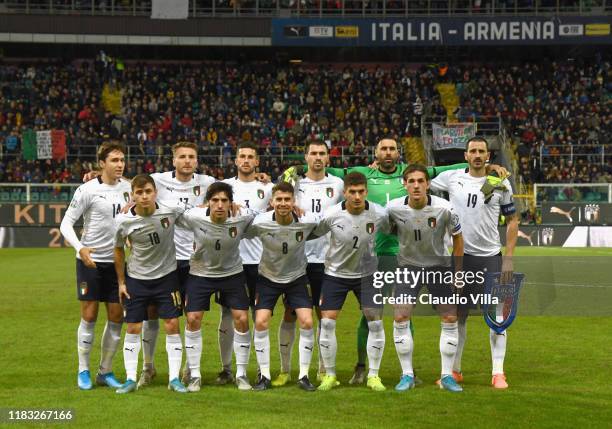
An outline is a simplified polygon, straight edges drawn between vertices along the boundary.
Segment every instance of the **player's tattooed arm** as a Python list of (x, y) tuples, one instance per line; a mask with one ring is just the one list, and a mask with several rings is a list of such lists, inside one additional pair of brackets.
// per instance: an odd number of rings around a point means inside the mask
[(270, 183), (271, 181), (271, 176), (268, 175), (268, 174), (261, 172), (255, 174), (255, 179), (260, 182), (264, 184)]

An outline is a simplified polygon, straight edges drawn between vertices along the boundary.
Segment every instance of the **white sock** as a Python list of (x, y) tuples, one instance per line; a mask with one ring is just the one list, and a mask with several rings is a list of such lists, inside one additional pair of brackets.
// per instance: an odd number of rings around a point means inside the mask
[(159, 332), (159, 320), (147, 320), (143, 322), (142, 333), (143, 364), (144, 367), (152, 368), (154, 364), (154, 357), (156, 344)]
[[(320, 347), (321, 346), (317, 347), (318, 351), (318, 372), (321, 373), (326, 373), (325, 368), (325, 367), (322, 356)], [(321, 330), (321, 321), (319, 321), (317, 329), (317, 336), (316, 340), (317, 344), (320, 344)]]
[(112, 372), (112, 362), (120, 342), (121, 335), (122, 323), (116, 323), (111, 321), (107, 321), (103, 333), (101, 345), (101, 356), (99, 372), (102, 374)]
[(136, 334), (132, 334), (126, 333), (124, 341), (124, 345), (123, 352), (124, 362), (126, 373), (126, 377), (128, 380), (137, 381), (137, 374), (138, 362), (141, 346), (141, 340), (140, 335)]
[(504, 374), (504, 360), (506, 351), (507, 337), (507, 330), (499, 334), (492, 330), (490, 330), (490, 341), (492, 361), (492, 374)]
[(269, 331), (268, 329), (261, 331), (254, 330), (254, 346), (257, 360), (261, 375), (269, 380), (271, 379), (270, 370), (270, 346)]
[(278, 340), (279, 338), (279, 347), (281, 368), (281, 372), (286, 373), (291, 373), (291, 365), (292, 351), (295, 340), (295, 322), (287, 322), (282, 320), (279, 327)]
[(467, 338), (467, 319), (461, 319), (461, 317), (458, 321), (458, 337), (456, 353), (454, 361), (452, 370), (456, 372), (461, 373), (461, 368), (462, 356), (464, 348), (465, 343)]
[(314, 346), (314, 331), (312, 328), (308, 329), (304, 329), (300, 328), (299, 349), (299, 354), (300, 370), (298, 378), (299, 379), (303, 378), (304, 376), (308, 377), (310, 365), (312, 358)]
[(185, 344), (186, 362), (192, 378), (201, 378), (200, 366), (202, 350), (202, 335), (201, 330), (194, 331), (190, 331), (185, 328)]
[(236, 377), (247, 376), (247, 369), (249, 361), (251, 344), (250, 337), (250, 331), (247, 330), (244, 334), (234, 329), (234, 338), (233, 345), (234, 351), (236, 358)]
[(337, 350), (336, 327), (336, 321), (328, 318), (324, 318), (320, 321), (321, 331), (319, 342), (319, 347), (324, 365), (326, 374), (332, 376), (336, 376), (336, 356)]
[(218, 338), (221, 362), (224, 370), (231, 371), (233, 346), (234, 338), (233, 339), (234, 331), (234, 324), (231, 309), (227, 307), (222, 307), (220, 320), (218, 330)]
[(402, 322), (394, 321), (393, 325), (394, 327), (393, 333), (395, 346), (402, 370), (402, 375), (407, 375), (414, 376), (412, 360), (414, 345), (412, 334), (410, 330), (410, 321)]
[(441, 328), (440, 341), (439, 345), (441, 357), (441, 375), (443, 376), (452, 374), (452, 369), (457, 349), (458, 339), (458, 322), (450, 323), (441, 322)]
[(174, 334), (170, 335), (166, 335), (166, 349), (168, 356), (169, 381), (179, 377), (180, 367), (181, 367), (183, 350), (182, 342), (181, 338), (179, 334)]
[(77, 333), (77, 345), (79, 365), (79, 373), (86, 370), (89, 370), (89, 359), (95, 333), (95, 322), (88, 322), (82, 319), (81, 318)]
[(367, 353), (369, 365), (369, 370), (368, 377), (373, 376), (378, 376), (378, 373), (384, 351), (385, 343), (385, 339), (384, 326), (382, 320), (378, 320), (376, 321), (369, 321), (368, 324), (369, 332), (367, 340)]

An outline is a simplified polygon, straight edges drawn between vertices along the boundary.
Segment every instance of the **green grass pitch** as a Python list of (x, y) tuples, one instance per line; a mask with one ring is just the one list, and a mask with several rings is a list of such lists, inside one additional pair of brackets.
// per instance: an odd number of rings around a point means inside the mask
[[(74, 255), (71, 249), (0, 249), (0, 315), (2, 333), (0, 339), (0, 408), (72, 408), (76, 416), (73, 427), (104, 427), (123, 428), (152, 427), (310, 428), (373, 427), (609, 427), (612, 416), (612, 397), (610, 393), (612, 292), (609, 270), (589, 266), (589, 261), (609, 263), (612, 249), (564, 249), (518, 248), (522, 266), (533, 272), (521, 301), (525, 314), (520, 313), (509, 332), (506, 372), (511, 387), (506, 391), (494, 391), (490, 386), (490, 357), (488, 331), (482, 317), (471, 317), (468, 326), (468, 340), (464, 356), (465, 391), (460, 395), (441, 391), (433, 384), (439, 373), (440, 361), (438, 350), (439, 322), (438, 317), (422, 316), (416, 318), (414, 365), (423, 384), (412, 391), (400, 394), (392, 390), (401, 372), (393, 345), (391, 318), (386, 319), (387, 342), (380, 375), (389, 390), (382, 393), (371, 392), (364, 386), (355, 387), (347, 385), (356, 357), (355, 330), (359, 315), (354, 298), (350, 297), (338, 323), (338, 376), (343, 385), (330, 392), (303, 393), (294, 384), (264, 392), (240, 392), (233, 386), (219, 387), (212, 385), (219, 366), (216, 330), (219, 314), (216, 308), (205, 316), (203, 327), (204, 349), (202, 361), (203, 387), (198, 394), (179, 395), (166, 391), (167, 365), (163, 334), (159, 338), (156, 359), (158, 374), (154, 386), (120, 397), (106, 387), (82, 393), (76, 386), (77, 359), (75, 346), (79, 312), (75, 292)], [(280, 314), (277, 310), (271, 331), (273, 376), (279, 369), (276, 334)], [(555, 299), (548, 305), (538, 307), (538, 282), (555, 292)], [(96, 329), (96, 345), (92, 354), (92, 368), (96, 368), (105, 313), (102, 309)], [(114, 363), (115, 373), (124, 380), (122, 354), (119, 350)], [(255, 377), (256, 361), (252, 353), (249, 374), (252, 381)], [(558, 266), (539, 269), (549, 259), (560, 261)], [(293, 368), (297, 370), (297, 354), (294, 350)], [(310, 378), (315, 376), (314, 361)], [(572, 278), (563, 282), (562, 275)]]

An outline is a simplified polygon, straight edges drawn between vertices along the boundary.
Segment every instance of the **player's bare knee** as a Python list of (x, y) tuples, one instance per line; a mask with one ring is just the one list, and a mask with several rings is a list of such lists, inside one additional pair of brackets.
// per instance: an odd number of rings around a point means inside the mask
[(127, 324), (126, 333), (130, 334), (139, 335), (141, 334), (142, 328), (142, 322), (138, 323), (129, 323)]
[(443, 323), (454, 323), (458, 321), (458, 319), (456, 315), (442, 315), (441, 318)]
[(202, 314), (198, 313), (199, 312), (189, 312), (186, 317), (187, 321), (187, 329), (193, 332), (199, 330), (201, 326)]
[(235, 329), (242, 333), (247, 332), (249, 327), (248, 320), (248, 312), (246, 311), (234, 311), (233, 316)]
[(118, 303), (108, 303), (107, 306), (107, 317), (109, 321), (116, 323), (122, 323), (123, 319), (123, 310), (122, 306)]
[(164, 319), (164, 327), (167, 335), (171, 335), (178, 334), (179, 332), (179, 323), (178, 318), (174, 318), (172, 319)]
[(339, 313), (336, 311), (331, 311), (327, 310), (329, 311), (321, 311), (321, 320), (325, 319), (329, 319), (336, 320), (338, 316)]
[(406, 322), (410, 320), (410, 315), (404, 314), (396, 314), (394, 317), (394, 321), (399, 323)]
[(81, 318), (87, 322), (91, 323), (97, 321), (98, 311), (98, 301), (81, 301)]

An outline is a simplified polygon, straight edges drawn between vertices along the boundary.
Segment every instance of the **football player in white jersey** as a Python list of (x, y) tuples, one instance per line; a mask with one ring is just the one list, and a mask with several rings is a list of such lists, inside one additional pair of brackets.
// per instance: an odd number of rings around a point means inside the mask
[(422, 287), (427, 286), (429, 296), (439, 301), (436, 306), (441, 319), (441, 333), (439, 343), (442, 367), (440, 387), (453, 392), (463, 391), (452, 376), (452, 367), (456, 353), (458, 337), (457, 318), (457, 307), (452, 301), (454, 294), (453, 286), (455, 278), (449, 251), (445, 243), (445, 235), (452, 235), (453, 257), (463, 257), (463, 242), (458, 215), (453, 212), (448, 201), (438, 197), (428, 195), (430, 179), (425, 166), (414, 164), (407, 167), (403, 174), (404, 182), (408, 196), (394, 199), (387, 204), (390, 221), (399, 238), (398, 266), (401, 270), (414, 272), (412, 277), (404, 276), (400, 283), (395, 284), (394, 298), (400, 302), (394, 304), (394, 342), (402, 370), (400, 381), (394, 389), (398, 391), (405, 391), (415, 387), (414, 372), (412, 362), (414, 342), (410, 327), (412, 314)]
[(307, 288), (305, 244), (308, 237), (317, 226), (318, 217), (311, 213), (299, 217), (293, 213), (295, 202), (294, 187), (290, 184), (283, 181), (273, 187), (271, 202), (274, 210), (257, 216), (247, 231), (247, 237), (259, 236), (262, 242), (262, 256), (259, 266), (259, 274), (256, 290), (255, 308), (256, 312), (254, 339), (254, 345), (260, 372), (258, 383), (254, 386), (254, 390), (265, 390), (271, 388), (269, 324), (273, 310), (279, 297), (284, 294), (288, 306), (295, 310), (300, 327), (299, 351), (300, 371), (298, 379), (298, 386), (307, 392), (316, 390), (309, 380), (308, 374), (314, 346), (314, 334), (312, 326), (312, 301)]
[[(66, 240), (76, 250), (77, 296), (81, 303), (81, 319), (77, 334), (77, 343), (79, 362), (79, 370), (77, 379), (79, 388), (87, 390), (92, 388), (89, 364), (89, 358), (94, 338), (95, 328), (100, 302), (104, 302), (107, 310), (107, 321), (102, 338), (102, 345), (100, 366), (96, 380), (97, 384), (116, 388), (121, 385), (115, 378), (112, 371), (112, 360), (120, 341), (123, 313), (119, 300), (117, 279), (113, 263), (113, 244), (115, 228), (114, 222), (121, 209), (129, 201), (130, 184), (121, 179), (125, 164), (125, 147), (119, 143), (104, 142), (97, 151), (102, 174), (97, 179), (83, 184), (77, 189), (61, 223), (60, 230)], [(83, 216), (83, 233), (80, 240), (74, 230), (74, 224)]]
[(381, 292), (373, 286), (373, 277), (378, 265), (378, 258), (375, 251), (376, 232), (389, 233), (389, 226), (386, 208), (367, 200), (367, 178), (360, 172), (351, 172), (344, 177), (344, 195), (345, 201), (331, 208), (326, 212), (315, 233), (319, 235), (330, 232), (330, 244), (326, 257), (325, 268), (320, 299), (320, 308), (322, 313), (320, 343), (321, 353), (325, 366), (326, 373), (318, 390), (327, 391), (339, 384), (336, 378), (336, 354), (337, 350), (336, 329), (336, 321), (349, 292), (353, 291), (368, 322), (367, 352), (369, 367), (367, 386), (374, 391), (384, 391), (385, 388), (378, 374), (385, 346), (385, 336), (382, 318), (382, 303), (375, 298)]
[[(340, 178), (327, 174), (325, 170), (329, 163), (328, 146), (321, 140), (311, 140), (305, 146), (305, 159), (309, 169), (306, 174), (300, 177), (296, 184), (296, 203), (305, 213), (324, 214), (327, 209), (339, 203), (343, 198), (343, 182)], [(314, 240), (309, 240), (306, 244), (306, 255), (308, 260), (307, 273), (313, 305), (320, 321), (321, 316), (319, 302), (321, 287), (324, 271), (325, 256), (329, 245), (329, 234)], [(279, 327), (278, 335), (281, 370), (277, 378), (272, 382), (272, 386), (282, 386), (291, 380), (291, 357), (295, 336), (295, 328), (296, 316), (293, 309), (286, 307), (284, 316)], [(317, 379), (321, 378), (325, 370), (319, 351), (319, 368)], [(318, 336), (320, 336), (320, 323), (318, 329)]]
[[(202, 204), (208, 187), (215, 182), (215, 178), (207, 175), (194, 173), (198, 166), (198, 148), (196, 144), (191, 142), (178, 142), (172, 146), (174, 171), (152, 174), (151, 177), (155, 180), (157, 192), (157, 201), (173, 207), (180, 203), (195, 206)], [(159, 332), (159, 323), (156, 308), (151, 305), (148, 315), (148, 320), (144, 321), (142, 331), (143, 368), (138, 384), (139, 388), (148, 385), (155, 376), (154, 357), (156, 344)], [(184, 303), (185, 291), (185, 285), (189, 271), (189, 259), (193, 252), (193, 232), (178, 225), (175, 229), (175, 243), (179, 282), (179, 289)]]
[(255, 212), (244, 208), (238, 216), (230, 216), (230, 208), (233, 201), (232, 187), (228, 183), (216, 182), (209, 187), (206, 196), (209, 208), (196, 208), (186, 211), (179, 221), (194, 232), (196, 248), (190, 262), (190, 271), (186, 286), (186, 303), (187, 325), (185, 329), (185, 345), (189, 375), (187, 382), (189, 391), (199, 391), (201, 382), (200, 364), (202, 349), (201, 321), (205, 312), (210, 310), (210, 299), (213, 294), (218, 294), (221, 300), (231, 308), (234, 324), (234, 349), (237, 367), (236, 382), (240, 390), (250, 390), (251, 386), (246, 373), (250, 351), (250, 337), (248, 317), (249, 301), (243, 267), (239, 252), (239, 245), (244, 232), (255, 217)]
[[(258, 177), (262, 175), (256, 171), (259, 165), (258, 146), (251, 142), (243, 142), (238, 145), (235, 163), (237, 170), (237, 176), (222, 181), (232, 186), (234, 202), (243, 207), (262, 213), (268, 209), (273, 186), (269, 181), (269, 177)], [(234, 319), (230, 307), (225, 304), (220, 296), (221, 314), (218, 330), (219, 336), (219, 346), (222, 365), (222, 369), (217, 378), (216, 383), (223, 385), (234, 381), (231, 367), (232, 359), (232, 352), (234, 341)], [(243, 238), (240, 242), (239, 248), (248, 290), (250, 306), (254, 315), (255, 290), (258, 274), (258, 267), (261, 257), (262, 250), (261, 241), (257, 236), (253, 238)]]
[[(118, 389), (116, 393), (127, 393), (137, 390), (136, 377), (141, 344), (141, 335), (142, 323), (147, 317), (147, 313), (149, 305), (155, 305), (160, 318), (164, 319), (164, 326), (166, 333), (166, 349), (168, 356), (169, 380), (168, 389), (182, 394), (188, 391), (179, 379), (179, 375), (183, 351), (182, 342), (179, 332), (179, 318), (182, 313), (182, 302), (179, 287), (174, 240), (174, 231), (176, 220), (185, 211), (177, 206), (171, 207), (156, 203), (156, 183), (149, 175), (141, 174), (132, 179), (132, 195), (135, 205), (125, 214), (121, 214), (117, 217), (115, 239), (114, 262), (119, 284), (119, 296), (125, 306), (125, 320), (127, 324), (127, 330), (124, 342), (124, 362), (126, 370), (126, 382)], [(129, 238), (131, 249), (126, 268), (124, 246)]]
[[(470, 168), (463, 170), (448, 171), (440, 174), (431, 183), (431, 189), (435, 191), (444, 191), (448, 192), (451, 205), (461, 220), (465, 254), (463, 261), (463, 270), (477, 273), (486, 271), (501, 272), (506, 281), (511, 279), (513, 270), (512, 259), (518, 233), (518, 220), (512, 196), (511, 184), (506, 178), (486, 197), (481, 189), (487, 180), (486, 175), (486, 163), (490, 156), (487, 141), (481, 137), (474, 137), (467, 141), (465, 156)], [(503, 367), (507, 338), (507, 330), (499, 334), (490, 329), (490, 342), (492, 357), (492, 386), (503, 390), (508, 387)], [(454, 379), (462, 381), (461, 364), (462, 353), (466, 338), (466, 322), (471, 304), (458, 306), (458, 321), (459, 337), (453, 372)], [(468, 297), (468, 303), (472, 302), (471, 298), (478, 299), (484, 292), (484, 282), (464, 286), (463, 295)], [(506, 251), (502, 260), (500, 236), (498, 229), (498, 221), (500, 213), (506, 217)]]

